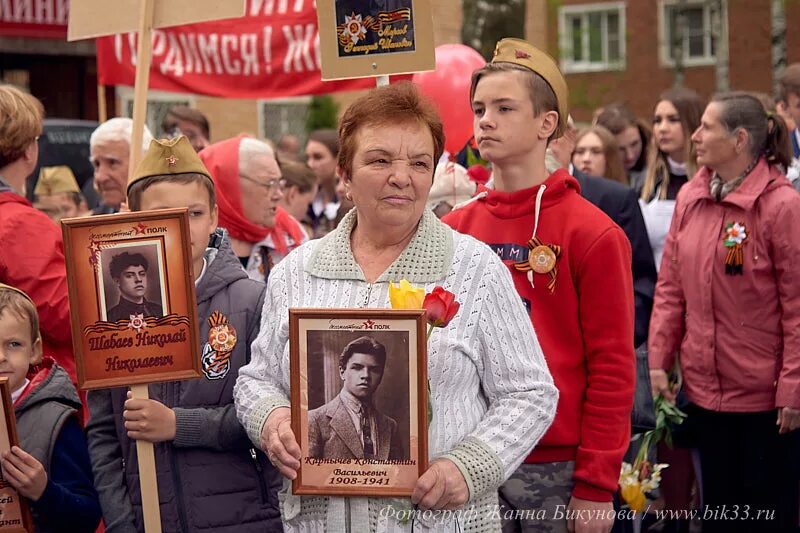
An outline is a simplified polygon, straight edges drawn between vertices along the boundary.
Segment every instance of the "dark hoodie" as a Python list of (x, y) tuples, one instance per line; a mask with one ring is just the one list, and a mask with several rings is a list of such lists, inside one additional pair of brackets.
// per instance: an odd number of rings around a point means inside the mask
[[(153, 384), (149, 386), (150, 397), (172, 408), (176, 416), (176, 438), (171, 442), (156, 443), (155, 448), (162, 531), (184, 533), (205, 531), (240, 533), (282, 530), (277, 502), (279, 475), (259, 450), (253, 449), (244, 429), (236, 418), (233, 402), (233, 389), (240, 367), (249, 361), (251, 344), (258, 333), (265, 288), (264, 284), (249, 279), (231, 249), (228, 239), (223, 238), (219, 250), (211, 249), (206, 254), (207, 266), (197, 286), (198, 317), (202, 352), (202, 377), (194, 380)], [(143, 531), (143, 524), (135, 442), (127, 437), (122, 418), (127, 389), (90, 391), (88, 398), (90, 417), (87, 427), (91, 457), (108, 533)], [(229, 355), (224, 354), (224, 344), (233, 338), (237, 339)]]
[(49, 478), (45, 490), (37, 502), (30, 502), (37, 533), (62, 532), (89, 533), (95, 530), (101, 518), (101, 509), (93, 483), (91, 467), (86, 440), (78, 420), (81, 403), (68, 374), (51, 359), (46, 358), (35, 375), (29, 376), (31, 380), (15, 403), (14, 407), (21, 448), (37, 459), (43, 466)]

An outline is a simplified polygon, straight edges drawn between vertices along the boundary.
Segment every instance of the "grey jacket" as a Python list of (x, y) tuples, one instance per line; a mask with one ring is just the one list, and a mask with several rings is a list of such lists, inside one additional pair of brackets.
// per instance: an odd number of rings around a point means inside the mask
[[(258, 335), (265, 284), (248, 279), (225, 237), (218, 250), (210, 249), (206, 256), (207, 266), (197, 288), (198, 315), (202, 354), (202, 377), (198, 379), (149, 385), (150, 397), (172, 408), (176, 416), (176, 438), (171, 442), (158, 443), (155, 447), (162, 529), (166, 533), (173, 532), (190, 533), (206, 531), (240, 533), (282, 530), (276, 494), (281, 482), (279, 475), (261, 452), (255, 450), (235, 416), (232, 394), (239, 368), (249, 362), (251, 341)], [(143, 531), (143, 524), (135, 442), (128, 438), (122, 421), (127, 389), (90, 391), (88, 398), (90, 417), (87, 430), (96, 486), (100, 497), (108, 533)], [(237, 338), (231, 353), (224, 354), (232, 334)]]

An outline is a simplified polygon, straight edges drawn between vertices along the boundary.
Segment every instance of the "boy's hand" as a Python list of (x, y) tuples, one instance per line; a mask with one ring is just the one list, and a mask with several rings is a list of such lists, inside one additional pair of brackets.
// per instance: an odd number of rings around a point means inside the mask
[(48, 478), (42, 464), (32, 456), (17, 446), (13, 446), (10, 450), (3, 455), (2, 468), (4, 479), (21, 495), (32, 501), (38, 501), (47, 486)]
[(155, 443), (174, 440), (176, 433), (176, 419), (174, 411), (158, 401), (149, 399), (134, 399), (129, 390), (124, 407), (123, 418), (128, 437), (135, 440), (141, 440)]

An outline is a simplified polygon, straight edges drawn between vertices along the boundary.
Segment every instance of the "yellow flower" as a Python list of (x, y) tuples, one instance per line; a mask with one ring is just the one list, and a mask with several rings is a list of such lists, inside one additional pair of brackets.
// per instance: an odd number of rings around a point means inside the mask
[(646, 498), (638, 481), (632, 483), (623, 485), (621, 488), (621, 495), (630, 508), (631, 509), (637, 512), (641, 512), (645, 509), (646, 503)]
[(395, 286), (394, 282), (390, 282), (389, 289), (389, 296), (392, 309), (423, 309), (423, 303), (425, 296), (424, 288), (416, 288), (404, 279), (399, 281), (399, 286)]

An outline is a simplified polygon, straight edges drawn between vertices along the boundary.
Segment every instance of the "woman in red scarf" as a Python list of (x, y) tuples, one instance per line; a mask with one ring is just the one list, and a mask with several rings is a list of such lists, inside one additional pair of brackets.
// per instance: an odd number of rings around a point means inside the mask
[(299, 223), (277, 204), (282, 197), (283, 179), (272, 148), (264, 142), (243, 135), (207, 146), (199, 155), (210, 172), (215, 183), (219, 210), (219, 225), (228, 231), (233, 249), (251, 278), (266, 281), (273, 266), (307, 238)]

